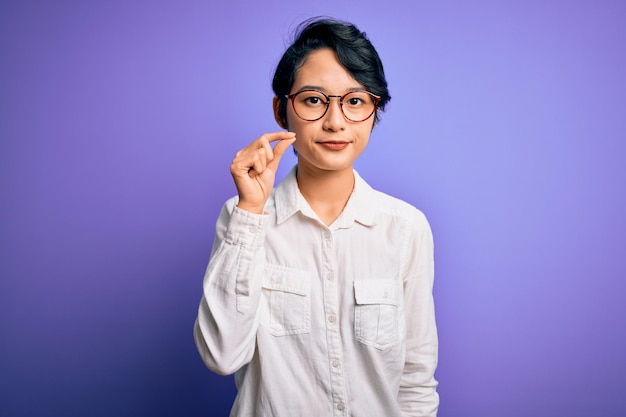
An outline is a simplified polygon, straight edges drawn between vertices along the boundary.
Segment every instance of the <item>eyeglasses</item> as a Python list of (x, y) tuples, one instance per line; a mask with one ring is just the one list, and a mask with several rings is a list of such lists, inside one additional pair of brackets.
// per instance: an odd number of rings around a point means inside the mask
[(293, 94), (285, 96), (291, 100), (293, 109), (298, 117), (306, 121), (315, 121), (321, 119), (327, 113), (330, 103), (330, 98), (338, 98), (341, 110), (346, 119), (353, 122), (361, 122), (366, 120), (371, 117), (374, 113), (381, 98), (367, 91), (352, 91), (342, 96), (332, 95), (328, 95), (318, 90), (310, 89), (305, 89)]

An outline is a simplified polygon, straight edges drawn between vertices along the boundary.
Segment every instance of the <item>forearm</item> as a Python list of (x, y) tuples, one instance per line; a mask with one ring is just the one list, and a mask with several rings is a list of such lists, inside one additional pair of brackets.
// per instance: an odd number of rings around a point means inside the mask
[(398, 396), (398, 400), (404, 416), (419, 416), (436, 417), (439, 404), (439, 398), (436, 390), (437, 382), (434, 376), (438, 359), (438, 339), (433, 298), (434, 268), (433, 243), (432, 234), (426, 219), (422, 218), (416, 221), (414, 234), (407, 247), (408, 262), (404, 271), (405, 293), (406, 350), (405, 365)]
[[(232, 217), (228, 217), (228, 225), (224, 230), (223, 236), (218, 235), (215, 249), (205, 275), (203, 286), (203, 295), (194, 329), (194, 338), (202, 359), (210, 369), (219, 374), (231, 374), (250, 361), (254, 353), (258, 318), (257, 312), (260, 297), (265, 254), (263, 245), (265, 216), (253, 215), (238, 209), (232, 209)], [(225, 215), (217, 223), (224, 222)]]
[(436, 389), (438, 384), (434, 376), (437, 365), (438, 353), (438, 344), (434, 316), (430, 315), (432, 319), (428, 318), (432, 323), (425, 326), (429, 329), (417, 339), (407, 341), (407, 352), (404, 370), (398, 394), (398, 401), (404, 416), (436, 417), (439, 405), (439, 397)]

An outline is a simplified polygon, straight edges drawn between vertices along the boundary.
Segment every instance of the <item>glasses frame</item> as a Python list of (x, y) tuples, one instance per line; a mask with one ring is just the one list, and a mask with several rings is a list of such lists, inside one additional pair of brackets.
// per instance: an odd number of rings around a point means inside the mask
[[(366, 90), (351, 91), (341, 96), (337, 95), (329, 95), (317, 89), (304, 89), (292, 94), (284, 96), (290, 100), (295, 114), (301, 119), (307, 121), (316, 121), (322, 119), (327, 113), (330, 106), (331, 98), (335, 98), (339, 99), (340, 110), (345, 119), (351, 122), (358, 123), (368, 120), (377, 110), (381, 97), (374, 94)], [(374, 107), (371, 113), (366, 117), (360, 120), (355, 120), (348, 117), (343, 110), (343, 101), (345, 97), (356, 92), (363, 92), (369, 94), (374, 100)], [(295, 96), (305, 92), (316, 92), (321, 94), (326, 98), (325, 109), (320, 117), (313, 119), (308, 119), (303, 117), (296, 111), (295, 104)]]

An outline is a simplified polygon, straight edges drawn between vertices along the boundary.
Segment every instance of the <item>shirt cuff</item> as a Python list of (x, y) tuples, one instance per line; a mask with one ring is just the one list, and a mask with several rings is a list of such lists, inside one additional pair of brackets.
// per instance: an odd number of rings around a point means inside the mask
[(235, 245), (251, 248), (256, 248), (263, 245), (265, 238), (267, 221), (269, 221), (269, 214), (256, 214), (241, 209), (235, 206), (229, 223), (226, 235), (226, 242)]

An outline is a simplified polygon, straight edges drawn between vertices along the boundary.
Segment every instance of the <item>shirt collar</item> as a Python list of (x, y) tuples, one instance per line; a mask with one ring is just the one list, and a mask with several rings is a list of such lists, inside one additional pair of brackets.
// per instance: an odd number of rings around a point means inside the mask
[[(355, 221), (367, 226), (372, 226), (376, 224), (376, 200), (377, 192), (370, 187), (360, 176), (356, 171), (354, 171), (355, 181), (354, 189), (343, 211), (333, 225), (338, 228), (346, 228), (351, 226)], [(277, 224), (280, 224), (299, 211), (306, 216), (313, 218), (318, 218), (299, 191), (296, 176), (297, 164), (275, 189), (274, 196), (277, 220)]]

